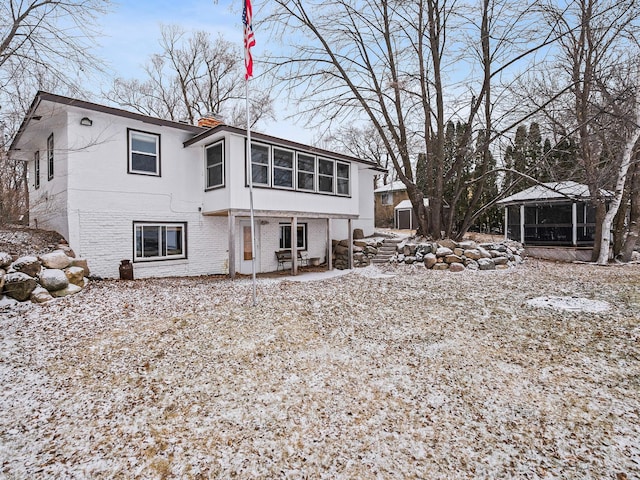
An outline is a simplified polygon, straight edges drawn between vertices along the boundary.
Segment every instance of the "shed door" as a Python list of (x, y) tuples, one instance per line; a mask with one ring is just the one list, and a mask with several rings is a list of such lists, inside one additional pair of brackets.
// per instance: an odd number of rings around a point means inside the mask
[(411, 229), (411, 210), (397, 210), (397, 229)]

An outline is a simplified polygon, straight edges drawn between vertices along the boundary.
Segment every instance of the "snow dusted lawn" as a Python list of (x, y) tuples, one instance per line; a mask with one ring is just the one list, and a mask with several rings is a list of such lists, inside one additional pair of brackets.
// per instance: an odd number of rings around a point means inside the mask
[[(336, 479), (409, 478), (609, 478), (618, 480), (640, 478), (640, 265), (600, 268), (588, 265), (560, 265), (532, 261), (508, 271), (450, 273), (405, 267), (387, 272), (396, 276), (377, 277), (375, 268), (321, 281), (297, 282), (262, 279), (258, 286), (259, 307), (251, 307), (251, 280), (173, 279), (126, 282), (95, 282), (83, 293), (46, 305), (0, 313), (0, 478), (319, 478)], [(610, 303), (607, 311), (585, 312), (532, 307), (526, 301), (539, 296), (576, 296)]]

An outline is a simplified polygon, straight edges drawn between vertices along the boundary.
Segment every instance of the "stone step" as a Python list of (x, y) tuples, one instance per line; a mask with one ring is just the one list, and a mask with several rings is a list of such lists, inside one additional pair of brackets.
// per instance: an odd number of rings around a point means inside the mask
[(381, 258), (375, 257), (371, 259), (371, 263), (374, 264), (382, 264), (389, 263), (389, 259), (387, 258)]

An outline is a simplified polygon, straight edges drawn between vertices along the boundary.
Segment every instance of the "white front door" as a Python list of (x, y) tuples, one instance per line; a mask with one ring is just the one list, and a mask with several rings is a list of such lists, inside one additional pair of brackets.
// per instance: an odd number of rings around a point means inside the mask
[[(251, 229), (251, 222), (248, 220), (240, 220), (240, 274), (252, 274), (252, 252)], [(256, 272), (259, 272), (259, 257), (258, 252), (260, 251), (259, 244), (259, 227), (258, 222), (254, 222), (254, 230), (256, 250), (255, 258)]]

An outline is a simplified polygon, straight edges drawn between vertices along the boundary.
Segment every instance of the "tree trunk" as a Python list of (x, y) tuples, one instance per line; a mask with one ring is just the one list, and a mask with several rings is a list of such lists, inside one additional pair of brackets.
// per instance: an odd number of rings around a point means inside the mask
[(625, 262), (631, 261), (633, 252), (638, 242), (640, 235), (640, 164), (637, 159), (633, 166), (632, 178), (630, 184), (630, 206), (628, 232), (621, 253), (621, 260)]
[[(602, 223), (601, 240), (597, 264), (604, 265), (608, 264), (610, 246), (609, 245), (609, 234), (614, 217), (617, 213), (623, 197), (627, 174), (640, 136), (640, 98), (635, 101), (633, 128), (622, 152), (620, 165), (618, 172), (614, 197), (610, 203), (610, 207), (606, 214)], [(640, 81), (640, 74), (636, 79)]]

